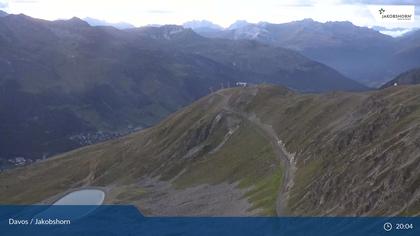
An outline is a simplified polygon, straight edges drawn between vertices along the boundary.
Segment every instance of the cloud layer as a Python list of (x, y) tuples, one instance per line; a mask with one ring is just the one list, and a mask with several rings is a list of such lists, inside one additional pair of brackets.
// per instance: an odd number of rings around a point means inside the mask
[(0, 9), (4, 9), (8, 7), (8, 2), (4, 1), (0, 1)]
[[(276, 23), (286, 22), (308, 18), (323, 22), (330, 21), (350, 21), (357, 25), (364, 26), (378, 25), (367, 8), (368, 4), (411, 4), (418, 4), (419, 0), (321, 0), (261, 0), (257, 1), (252, 0), (152, 0), (42, 0), (0, 0), (0, 4), (10, 13), (16, 14), (23, 13), (34, 17), (52, 20), (57, 19), (69, 18), (76, 16), (81, 18), (90, 17), (105, 20), (109, 22), (127, 22), (137, 26), (152, 24), (181, 24), (187, 21), (205, 19), (226, 27), (238, 19), (242, 19), (252, 22), (266, 21)], [(379, 25), (388, 28), (402, 27), (407, 28), (420, 27), (420, 21), (412, 23), (389, 25)], [(420, 15), (420, 5), (415, 11)]]

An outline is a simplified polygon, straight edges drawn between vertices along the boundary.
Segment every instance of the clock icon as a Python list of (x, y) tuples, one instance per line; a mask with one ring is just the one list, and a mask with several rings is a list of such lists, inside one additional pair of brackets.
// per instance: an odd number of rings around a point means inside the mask
[(383, 225), (384, 230), (388, 232), (392, 230), (393, 227), (391, 223), (388, 222)]

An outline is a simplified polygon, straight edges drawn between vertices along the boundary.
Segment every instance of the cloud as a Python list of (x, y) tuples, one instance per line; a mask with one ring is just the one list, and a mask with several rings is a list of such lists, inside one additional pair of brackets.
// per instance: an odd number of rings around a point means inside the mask
[(417, 0), (390, 0), (386, 1), (382, 0), (342, 0), (341, 3), (346, 4), (360, 4), (385, 5), (419, 5), (419, 1)]
[(315, 5), (316, 3), (316, 1), (314, 0), (287, 0), (282, 2), (275, 5), (279, 6), (296, 7), (310, 7)]
[(38, 0), (14, 0), (14, 3), (37, 3), (40, 1)]
[(4, 1), (0, 0), (0, 9), (4, 9), (8, 7), (8, 1)]
[[(365, 5), (382, 3), (415, 3), (420, 4), (419, 0), (302, 0), (228, 0), (153, 0), (53, 0), (0, 0), (0, 3), (8, 2), (7, 11), (12, 14), (18, 14), (22, 13), (33, 17), (51, 20), (69, 18), (76, 16), (80, 18), (90, 17), (107, 20), (109, 22), (128, 22), (136, 26), (152, 24), (180, 24), (195, 19), (206, 19), (226, 27), (238, 19), (245, 19), (251, 22), (258, 22), (263, 21), (277, 23), (281, 23), (308, 18), (323, 22), (330, 21), (350, 21), (359, 26), (371, 26), (377, 24)], [(420, 17), (415, 17), (416, 21), (409, 27), (420, 27)], [(420, 5), (416, 9), (416, 14), (420, 14)]]
[(150, 10), (146, 11), (147, 13), (152, 14), (169, 14), (173, 13), (173, 11), (165, 10)]

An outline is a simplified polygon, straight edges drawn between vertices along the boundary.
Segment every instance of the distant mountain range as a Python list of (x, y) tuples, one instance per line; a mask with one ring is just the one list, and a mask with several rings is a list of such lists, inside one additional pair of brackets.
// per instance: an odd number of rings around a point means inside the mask
[(23, 157), (29, 159), (38, 159), (81, 146), (125, 134), (134, 130), (151, 126), (172, 112), (221, 87), (233, 86), (237, 81), (252, 83), (269, 83), (285, 85), (295, 90), (314, 92), (345, 90), (366, 90), (364, 86), (347, 78), (336, 71), (322, 64), (309, 59), (292, 50), (279, 48), (248, 40), (211, 39), (202, 37), (191, 30), (178, 26), (146, 27), (121, 30), (108, 26), (99, 26), (93, 27), (83, 20), (76, 18), (68, 20), (46, 21), (22, 15), (8, 15), (0, 18), (0, 129), (3, 133), (0, 137), (0, 159)]
[(412, 31), (418, 30), (419, 29), (403, 28), (400, 27), (396, 28), (388, 28), (377, 26), (375, 26), (371, 28), (383, 34), (388, 35), (394, 37), (396, 37), (405, 36), (403, 35)]
[(420, 212), (419, 198), (420, 154), (420, 86), (407, 86), (367, 92), (351, 93), (301, 94), (281, 87), (262, 85), (246, 88), (225, 89), (212, 94), (173, 114), (154, 127), (119, 139), (79, 149), (33, 165), (0, 173), (0, 204), (28, 204), (51, 203), (68, 191), (80, 188), (99, 187), (106, 190), (106, 204), (131, 204), (137, 206), (143, 214), (150, 216), (243, 216), (256, 215), (271, 216), (275, 215), (308, 216), (418, 216)]
[(293, 49), (312, 59), (323, 63), (337, 70), (346, 76), (352, 79), (370, 86), (379, 86), (390, 80), (401, 72), (411, 69), (420, 65), (420, 31), (416, 31), (410, 32), (401, 37), (395, 38), (382, 34), (375, 30), (364, 27), (358, 27), (349, 22), (333, 22), (321, 23), (309, 19), (281, 24), (275, 24), (263, 22), (255, 24), (239, 21), (233, 24), (229, 28), (221, 30), (201, 31), (199, 28), (193, 29), (198, 33), (204, 36), (213, 38), (242, 39), (249, 39), (271, 45)]
[(134, 28), (135, 26), (131, 24), (125, 22), (111, 23), (106, 21), (93, 18), (87, 17), (85, 18), (83, 18), (83, 20), (90, 24), (88, 25), (95, 26), (111, 26), (119, 29), (123, 29)]
[(185, 22), (183, 25), (184, 28), (189, 28), (195, 30), (221, 30), (224, 29), (220, 26), (211, 22), (206, 20), (202, 20), (198, 21), (199, 20), (195, 20), (193, 21)]

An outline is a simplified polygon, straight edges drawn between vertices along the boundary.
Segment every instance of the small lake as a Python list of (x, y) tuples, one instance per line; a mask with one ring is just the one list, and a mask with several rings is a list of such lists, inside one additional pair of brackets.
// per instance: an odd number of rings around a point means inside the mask
[(105, 192), (101, 190), (97, 189), (84, 189), (80, 190), (77, 190), (67, 194), (63, 197), (55, 202), (53, 205), (100, 205), (104, 202), (105, 196)]
[(50, 207), (36, 215), (35, 219), (36, 218), (53, 219), (67, 219), (76, 220), (80, 218), (84, 217), (88, 215), (102, 205), (105, 199), (105, 192), (99, 189), (89, 188), (91, 189), (84, 189), (76, 190), (65, 195), (54, 203)]

